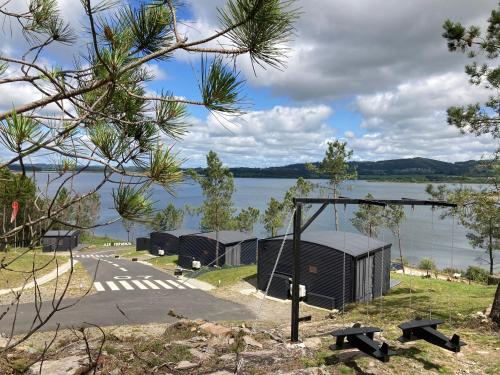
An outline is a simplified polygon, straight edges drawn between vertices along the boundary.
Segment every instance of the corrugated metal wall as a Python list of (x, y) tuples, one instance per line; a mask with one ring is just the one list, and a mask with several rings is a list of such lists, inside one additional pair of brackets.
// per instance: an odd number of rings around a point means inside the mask
[[(191, 263), (187, 264), (180, 264), (182, 262), (187, 263), (189, 258), (200, 261), (202, 266), (210, 264), (215, 265), (216, 254), (215, 256), (216, 248), (216, 241), (202, 236), (186, 235), (188, 236), (182, 236), (180, 240), (179, 260), (179, 265), (185, 268), (191, 268)], [(221, 266), (225, 264), (225, 246), (219, 242), (219, 265)], [(183, 259), (181, 261), (181, 254)]]
[(151, 253), (157, 255), (159, 249), (163, 249), (166, 254), (179, 254), (179, 240), (177, 237), (167, 233), (159, 232), (153, 232), (150, 234), (151, 242)]
[[(344, 253), (319, 245), (306, 242), (303, 241), (301, 245), (301, 265), (300, 263), (301, 274), (300, 283), (306, 286), (306, 293), (311, 292), (334, 299), (334, 304), (336, 308), (341, 308), (343, 302), (347, 303), (352, 301), (353, 293), (353, 258), (349, 255), (345, 253), (345, 283), (343, 283), (344, 265)], [(282, 242), (279, 240), (259, 240), (258, 268), (258, 286), (260, 290), (265, 290)], [(278, 273), (292, 275), (292, 240), (287, 240), (284, 247), (281, 257), (276, 270)], [(344, 289), (344, 296), (341, 295)]]
[(256, 263), (256, 255), (258, 243), (256, 238), (253, 240), (249, 240), (242, 243), (241, 244), (241, 258), (240, 263), (243, 264), (252, 264)]
[[(181, 236), (179, 248), (179, 266), (190, 269), (192, 260), (197, 260), (201, 262), (202, 266), (210, 264), (215, 266), (215, 255), (216, 241), (202, 236), (189, 235), (185, 236)], [(257, 239), (245, 241), (238, 245), (233, 245), (241, 248), (239, 264), (252, 264), (256, 262), (256, 255)], [(221, 266), (225, 265), (225, 256), (226, 246), (219, 242), (219, 265)]]
[(374, 278), (374, 284), (373, 289), (374, 293), (374, 297), (379, 297), (383, 294), (385, 294), (389, 291), (390, 287), (390, 273), (391, 251), (390, 247), (375, 253)]
[(140, 237), (136, 238), (136, 249), (137, 251), (144, 250), (150, 250), (150, 239), (146, 237)]

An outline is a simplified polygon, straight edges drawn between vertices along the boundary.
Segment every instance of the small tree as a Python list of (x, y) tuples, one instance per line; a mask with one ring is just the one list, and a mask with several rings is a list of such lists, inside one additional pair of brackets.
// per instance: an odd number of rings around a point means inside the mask
[[(362, 233), (372, 238), (374, 238), (378, 236), (380, 230), (384, 223), (383, 208), (379, 206), (375, 205), (365, 204), (360, 204), (358, 210), (354, 214), (354, 218), (350, 219), (355, 228)], [(366, 197), (366, 199), (373, 199), (373, 195), (369, 194)]]
[(397, 205), (389, 205), (383, 212), (385, 225), (389, 228), (398, 241), (398, 245), (399, 249), (401, 265), (402, 267), (403, 273), (405, 273), (405, 264), (403, 256), (401, 238), (401, 224), (406, 218), (405, 212), (403, 206)]
[(268, 232), (272, 236), (276, 236), (279, 229), (283, 227), (286, 217), (286, 213), (283, 207), (283, 203), (278, 201), (274, 198), (271, 198), (266, 209), (263, 217), (263, 221), (264, 227)]
[[(314, 191), (315, 185), (301, 177), (299, 177), (294, 185), (288, 189), (288, 190), (285, 194), (283, 201), (283, 209), (286, 211), (285, 214), (294, 210), (293, 198), (298, 197), (309, 197), (312, 192)], [(310, 209), (311, 205), (304, 205), (302, 212), (302, 220), (304, 220), (308, 210)]]
[(233, 176), (227, 167), (224, 166), (214, 151), (210, 151), (206, 157), (207, 163), (207, 167), (204, 172), (204, 176), (191, 171), (192, 178), (199, 183), (202, 189), (205, 200), (202, 205), (197, 211), (202, 214), (200, 225), (202, 230), (212, 230), (216, 232), (216, 266), (218, 266), (219, 250), (219, 231), (231, 229), (233, 222), (233, 215), (235, 211), (232, 196), (235, 190)]
[[(294, 185), (289, 188), (285, 194), (282, 203), (273, 198), (268, 202), (268, 206), (262, 219), (265, 229), (273, 236), (275, 236), (278, 230), (283, 227), (287, 214), (292, 212), (294, 208), (293, 199), (295, 197), (308, 197), (314, 189), (315, 185), (301, 177), (299, 177)], [(308, 207), (304, 207), (304, 211), (307, 211)]]
[[(356, 171), (351, 169), (348, 162), (352, 157), (353, 151), (347, 149), (347, 142), (341, 142), (335, 139), (335, 141), (327, 143), (327, 149), (324, 158), (321, 163), (317, 166), (310, 164), (306, 165), (312, 172), (321, 176), (325, 176), (329, 179), (328, 188), (331, 192), (333, 198), (337, 198), (340, 194), (340, 186), (344, 181), (357, 178), (357, 174)], [(338, 213), (335, 203), (333, 206), (334, 211), (335, 229), (339, 231), (339, 220)]]
[(457, 204), (457, 208), (445, 210), (441, 216), (441, 218), (453, 215), (457, 215), (460, 222), (469, 231), (466, 235), (471, 245), (475, 248), (480, 248), (485, 250), (488, 256), (490, 274), (493, 274), (494, 268), (494, 252), (500, 250), (500, 206), (498, 203), (498, 198), (494, 192), (486, 190), (477, 191), (467, 188), (462, 188), (455, 190), (448, 190), (445, 185), (434, 186), (429, 184), (426, 189), (427, 193), (436, 199), (443, 199), (451, 202)]
[(168, 231), (178, 229), (181, 227), (184, 219), (184, 212), (182, 209), (178, 209), (170, 202), (164, 209), (159, 212), (157, 212), (151, 224), (151, 228), (155, 231)]
[(424, 258), (420, 261), (419, 266), (419, 268), (426, 271), (426, 276), (428, 277), (430, 272), (436, 269), (436, 266), (433, 260), (429, 258)]
[(234, 224), (237, 230), (250, 233), (253, 232), (254, 226), (259, 219), (260, 212), (257, 208), (250, 207), (241, 210), (234, 220)]

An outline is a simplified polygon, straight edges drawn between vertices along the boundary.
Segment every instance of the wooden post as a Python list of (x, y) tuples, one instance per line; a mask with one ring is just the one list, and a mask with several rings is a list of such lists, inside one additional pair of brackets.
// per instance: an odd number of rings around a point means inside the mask
[(302, 203), (296, 203), (294, 198), (294, 203), (296, 208), (294, 216), (293, 245), (293, 264), (292, 287), (292, 300), (291, 323), (291, 342), (299, 342), (299, 305), (300, 299), (299, 294), (300, 272), (300, 247), (301, 235)]

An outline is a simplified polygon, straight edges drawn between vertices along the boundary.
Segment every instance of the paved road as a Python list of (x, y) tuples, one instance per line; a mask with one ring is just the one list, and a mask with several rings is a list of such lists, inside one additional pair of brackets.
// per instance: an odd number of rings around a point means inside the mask
[[(253, 319), (253, 314), (242, 305), (219, 299), (203, 291), (188, 283), (183, 283), (172, 276), (147, 265), (125, 259), (115, 259), (112, 251), (96, 253), (76, 254), (75, 258), (85, 267), (92, 277), (97, 270), (94, 286), (98, 293), (86, 297), (75, 306), (56, 313), (44, 327), (43, 330), (53, 330), (59, 322), (62, 328), (80, 325), (85, 322), (102, 326), (176, 321), (166, 314), (170, 310), (192, 319), (200, 318), (210, 320), (236, 320)], [(21, 304), (18, 310), (15, 327), (15, 333), (27, 332), (35, 318), (34, 304)], [(0, 332), (9, 332), (14, 318), (14, 311), (9, 311), (0, 321)], [(43, 303), (41, 315), (46, 316), (51, 310), (50, 302)], [(74, 302), (74, 299), (67, 299), (62, 303), (66, 306)], [(0, 315), (5, 310), (5, 306), (0, 306)]]

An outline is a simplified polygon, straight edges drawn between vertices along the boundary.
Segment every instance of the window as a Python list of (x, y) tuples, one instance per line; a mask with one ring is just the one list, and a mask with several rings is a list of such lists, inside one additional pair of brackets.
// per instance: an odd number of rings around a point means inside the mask
[(317, 267), (312, 265), (309, 265), (308, 268), (309, 273), (313, 273), (316, 274), (317, 272)]

